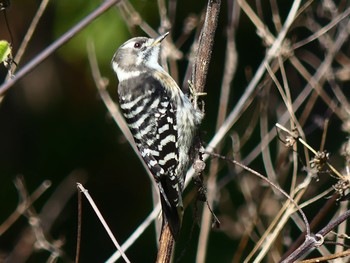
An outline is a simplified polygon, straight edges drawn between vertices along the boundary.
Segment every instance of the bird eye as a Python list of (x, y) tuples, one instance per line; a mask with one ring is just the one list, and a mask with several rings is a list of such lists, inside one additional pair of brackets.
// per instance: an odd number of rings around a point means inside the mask
[(142, 45), (140, 42), (136, 42), (134, 45), (134, 49), (135, 48), (139, 49)]

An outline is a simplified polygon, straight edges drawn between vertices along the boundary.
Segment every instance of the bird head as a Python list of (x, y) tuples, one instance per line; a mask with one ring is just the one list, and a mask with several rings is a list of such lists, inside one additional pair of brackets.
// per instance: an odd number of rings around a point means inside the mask
[(118, 77), (119, 81), (129, 78), (137, 74), (140, 74), (150, 69), (163, 70), (159, 63), (158, 64), (160, 49), (160, 44), (170, 32), (168, 32), (156, 38), (139, 37), (133, 38), (129, 40), (120, 46), (114, 55), (112, 61), (112, 66)]

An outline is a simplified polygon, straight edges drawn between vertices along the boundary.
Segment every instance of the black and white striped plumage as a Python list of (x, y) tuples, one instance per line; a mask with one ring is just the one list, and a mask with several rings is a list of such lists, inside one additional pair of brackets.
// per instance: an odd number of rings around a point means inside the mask
[(117, 51), (112, 60), (112, 66), (119, 80), (118, 91), (120, 106), (142, 157), (152, 173), (159, 188), (164, 218), (168, 221), (173, 236), (177, 237), (180, 229), (183, 212), (182, 195), (185, 175), (189, 165), (189, 152), (197, 129), (202, 119), (202, 113), (193, 107), (189, 99), (185, 96), (171, 76), (158, 64), (161, 41), (167, 36), (167, 33), (155, 39), (140, 37), (131, 39), (123, 44)]

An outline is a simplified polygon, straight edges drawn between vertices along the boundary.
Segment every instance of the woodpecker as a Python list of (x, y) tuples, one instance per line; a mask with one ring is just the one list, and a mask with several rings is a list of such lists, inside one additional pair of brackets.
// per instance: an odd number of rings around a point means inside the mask
[(195, 135), (203, 117), (202, 112), (193, 106), (190, 100), (181, 90), (175, 81), (159, 64), (160, 50), (160, 44), (169, 33), (165, 33), (157, 38), (137, 37), (129, 40), (119, 47), (112, 59), (112, 67), (119, 81), (118, 90), (119, 104), (137, 147), (145, 163), (151, 172), (159, 189), (163, 218), (163, 226), (168, 222), (172, 236), (176, 239), (180, 231), (183, 214), (182, 194), (184, 186), (185, 176), (190, 164), (190, 151)]

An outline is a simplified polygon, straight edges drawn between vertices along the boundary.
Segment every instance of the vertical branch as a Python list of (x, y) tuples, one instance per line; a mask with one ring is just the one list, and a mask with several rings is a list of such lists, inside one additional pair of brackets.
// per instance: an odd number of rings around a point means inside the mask
[[(218, 130), (226, 118), (227, 112), (228, 100), (230, 92), (230, 88), (237, 65), (237, 55), (235, 43), (235, 30), (234, 25), (236, 24), (236, 20), (238, 16), (234, 19), (235, 10), (238, 10), (234, 1), (227, 1), (230, 8), (228, 12), (227, 40), (226, 47), (226, 55), (223, 79), (223, 83), (221, 89), (220, 101), (216, 126), (216, 130)], [(197, 254), (197, 262), (204, 262), (205, 260), (207, 243), (209, 238), (209, 234), (211, 226), (212, 214), (208, 209), (203, 210), (201, 228), (198, 245)], [(210, 171), (207, 186), (208, 191), (207, 196), (208, 203), (212, 208), (217, 191), (216, 182), (219, 165), (218, 159), (212, 159), (210, 163)], [(219, 144), (216, 151), (220, 152), (221, 144)]]
[[(191, 78), (195, 88), (195, 92), (203, 92), (205, 84), (210, 61), (211, 57), (215, 34), (220, 8), (221, 0), (209, 0), (207, 8), (206, 16), (204, 26), (199, 39), (198, 46), (198, 51), (196, 57), (196, 61), (193, 68)], [(158, 249), (157, 263), (170, 262), (173, 252), (174, 245), (175, 241), (170, 231), (168, 224), (164, 226), (161, 234), (159, 250)]]
[(175, 241), (170, 231), (169, 224), (165, 224), (163, 229), (162, 232), (160, 239), (159, 246), (156, 263), (166, 263), (171, 262), (171, 258), (172, 258)]
[(196, 92), (203, 92), (206, 81), (207, 74), (211, 57), (215, 34), (220, 10), (221, 0), (209, 0), (208, 3), (205, 21), (204, 26), (201, 33), (198, 44), (198, 51), (196, 56), (196, 60), (194, 64), (192, 71), (191, 81), (194, 85)]

